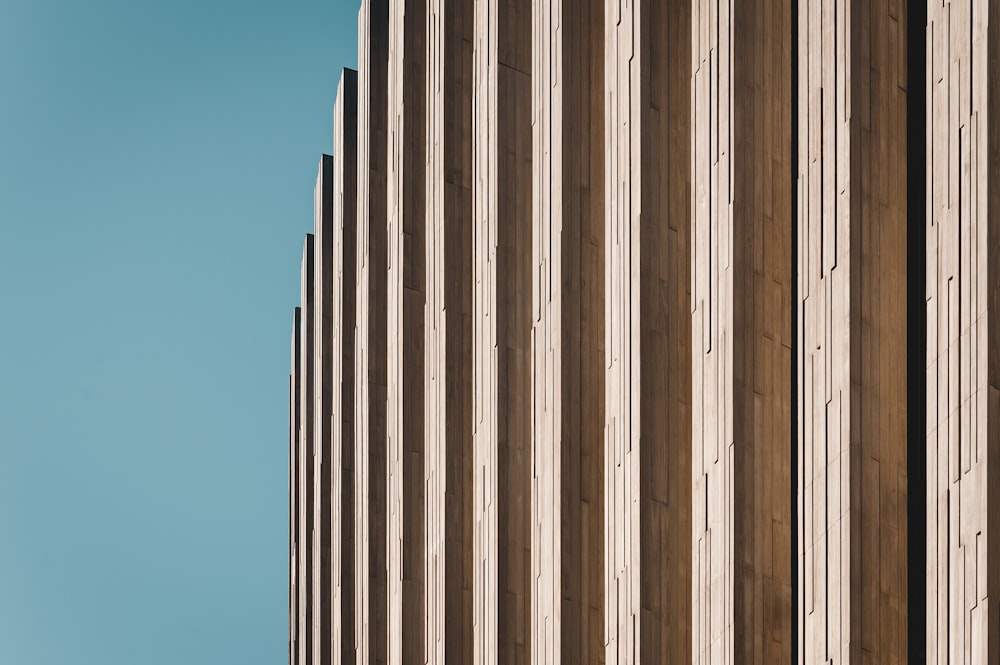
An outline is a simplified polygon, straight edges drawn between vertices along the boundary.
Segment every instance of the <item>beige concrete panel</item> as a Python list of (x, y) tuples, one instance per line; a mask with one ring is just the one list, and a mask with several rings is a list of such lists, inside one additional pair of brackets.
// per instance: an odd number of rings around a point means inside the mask
[(604, 342), (604, 242), (603, 3), (597, 0), (539, 3), (533, 6), (532, 68), (533, 150), (532, 224), (533, 292), (532, 366), (533, 460), (531, 560), (535, 585), (532, 600), (532, 663), (591, 663), (604, 661), (604, 530), (603, 526)]
[(312, 584), (308, 601), (312, 611), (311, 632), (313, 636), (310, 663), (330, 665), (334, 638), (339, 636), (339, 614), (333, 604), (339, 597), (339, 579), (333, 574), (339, 566), (339, 549), (333, 548), (333, 518), (339, 508), (338, 491), (340, 483), (334, 472), (340, 467), (338, 453), (334, 451), (333, 403), (339, 396), (339, 362), (335, 360), (338, 337), (336, 322), (340, 295), (334, 290), (334, 271), (337, 265), (334, 225), (334, 168), (332, 155), (323, 155), (320, 159), (314, 193), (314, 238), (312, 330), (313, 340), (312, 356), (308, 361), (312, 365), (313, 401), (313, 501), (309, 508), (313, 525), (312, 552)]
[(425, 70), (426, 56), (426, 3), (422, 0), (389, 0), (388, 123), (387, 237), (388, 241), (387, 288), (388, 491), (389, 495), (388, 554), (389, 664), (425, 663), (426, 624), (425, 583), (426, 561), (424, 424), (425, 420), (424, 387), (425, 330), (426, 102)]
[(472, 469), (472, 90), (473, 0), (429, 0), (427, 10), (427, 90), (426, 244), (425, 393), (426, 571), (426, 661), (432, 663), (471, 663), (472, 653), (473, 536)]
[(300, 412), (298, 372), (299, 374), (301, 332), (300, 328), (301, 308), (294, 307), (291, 343), (291, 368), (289, 380), (289, 568), (289, 665), (296, 665), (300, 662), (298, 649), (300, 600), (298, 585), (298, 555), (300, 536), (298, 517), (299, 507), (298, 501), (299, 471), (300, 465), (298, 451), (299, 416)]
[(298, 519), (300, 534), (298, 553), (298, 588), (300, 592), (299, 615), (299, 663), (312, 663), (314, 641), (312, 592), (313, 588), (313, 549), (314, 531), (313, 506), (315, 499), (314, 476), (315, 457), (314, 450), (314, 380), (314, 322), (315, 318), (314, 295), (314, 236), (308, 233), (304, 242), (301, 268), (301, 303), (298, 377), (299, 387), (298, 445), (299, 469), (298, 505), (299, 509)]
[(623, 5), (613, 0), (605, 4), (605, 59), (607, 160), (605, 164), (605, 341), (607, 352), (605, 481), (606, 577), (606, 655), (608, 663), (691, 662), (691, 306), (690, 283), (691, 133), (691, 7), (685, 2), (641, 2)]
[(752, 3), (695, 2), (692, 23), (692, 153), (694, 211), (692, 250), (693, 437), (693, 538), (692, 641), (695, 663), (791, 662), (791, 494), (790, 457), (791, 285), (790, 4), (785, 0)]
[(800, 584), (806, 591), (799, 599), (800, 658), (805, 662), (832, 659), (843, 662), (907, 662), (906, 379), (906, 14), (900, 3), (808, 2), (799, 7), (799, 192), (800, 358), (799, 504), (803, 519), (799, 547)]
[(956, 0), (928, 5), (927, 44), (928, 164), (926, 238), (927, 334), (927, 663), (995, 662), (1000, 652), (998, 540), (998, 473), (1000, 469), (997, 428), (998, 347), (996, 341), (998, 239), (995, 209), (1000, 202), (997, 192), (998, 98), (994, 79), (998, 57), (997, 5), (994, 1)]
[(388, 628), (387, 551), (386, 376), (387, 347), (386, 340), (386, 229), (388, 0), (362, 0), (359, 16), (358, 99), (356, 272), (357, 313), (354, 356), (356, 384), (355, 415), (355, 557), (356, 571), (355, 602), (355, 642), (357, 663), (384, 665), (387, 661)]
[(355, 568), (355, 382), (357, 226), (358, 79), (355, 70), (343, 69), (338, 87), (334, 110), (333, 211), (333, 311), (334, 315), (333, 429), (333, 508), (331, 518), (331, 529), (333, 536), (333, 663), (352, 665), (356, 662), (355, 631), (355, 587), (358, 579)]
[(532, 585), (530, 575), (531, 421), (530, 417), (531, 371), (531, 140), (531, 3), (527, 0), (475, 0), (473, 128), (474, 272), (473, 358), (475, 530), (474, 537), (475, 601), (473, 611), (474, 662), (478, 664), (508, 663), (527, 664), (530, 656), (530, 602)]

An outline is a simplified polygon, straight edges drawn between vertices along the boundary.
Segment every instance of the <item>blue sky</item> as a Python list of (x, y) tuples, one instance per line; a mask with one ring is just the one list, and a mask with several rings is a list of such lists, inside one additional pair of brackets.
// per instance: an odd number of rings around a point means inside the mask
[(358, 1), (262, 2), (251, 0), (0, 0), (0, 665), (272, 664), (285, 661), (287, 620), (287, 382), (291, 312), (297, 301), (302, 236), (312, 225), (312, 192), (320, 153), (332, 150), (332, 110), (339, 70), (356, 63)]

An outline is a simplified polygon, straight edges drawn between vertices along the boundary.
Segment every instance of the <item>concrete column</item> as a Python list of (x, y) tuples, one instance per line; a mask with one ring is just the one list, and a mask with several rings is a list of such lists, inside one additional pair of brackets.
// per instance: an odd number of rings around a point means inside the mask
[(344, 68), (338, 87), (334, 109), (333, 210), (333, 327), (334, 331), (333, 422), (332, 534), (334, 539), (333, 574), (333, 663), (355, 663), (355, 521), (354, 453), (355, 433), (355, 363), (357, 215), (357, 72)]
[(693, 88), (692, 117), (694, 204), (693, 233), (693, 556), (693, 659), (699, 663), (791, 663), (791, 410), (791, 195), (790, 6), (788, 0), (732, 3), (698, 0), (693, 6)]
[(691, 4), (645, 0), (626, 5), (610, 0), (605, 5), (605, 56), (607, 160), (605, 164), (605, 341), (607, 352), (605, 481), (606, 577), (606, 657), (608, 663), (691, 662), (691, 298), (690, 294), (691, 126)]
[(310, 509), (314, 536), (312, 540), (312, 583), (309, 599), (312, 612), (311, 629), (313, 636), (310, 664), (327, 665), (331, 663), (332, 639), (339, 630), (332, 602), (338, 593), (339, 581), (333, 574), (338, 552), (332, 552), (332, 511), (338, 508), (334, 494), (340, 483), (334, 480), (335, 471), (339, 468), (339, 456), (333, 453), (332, 415), (334, 388), (336, 331), (334, 326), (336, 297), (333, 278), (335, 259), (333, 220), (333, 157), (323, 154), (319, 163), (314, 195), (314, 240), (312, 325), (313, 350), (309, 361), (312, 367), (313, 429), (314, 458), (312, 483), (314, 496)]
[(426, 172), (426, 0), (389, 0), (389, 54), (388, 227), (387, 335), (388, 339), (388, 406), (389, 576), (389, 664), (424, 663), (426, 624), (426, 564), (424, 418), (424, 363), (426, 280), (425, 256)]
[(362, 0), (358, 21), (359, 71), (357, 166), (356, 292), (355, 375), (356, 380), (355, 419), (355, 558), (357, 583), (355, 589), (355, 643), (358, 663), (384, 665), (387, 661), (387, 562), (386, 367), (387, 352), (386, 335), (386, 225), (388, 0)]
[(426, 660), (431, 663), (470, 663), (472, 659), (472, 598), (473, 588), (472, 543), (472, 278), (472, 96), (473, 0), (429, 0), (426, 21), (426, 121), (426, 247), (425, 390), (426, 564)]
[(299, 470), (298, 440), (299, 424), (299, 385), (298, 376), (300, 360), (300, 324), (301, 308), (295, 307), (293, 317), (291, 344), (291, 368), (289, 380), (289, 580), (289, 665), (296, 665), (300, 662), (298, 653), (300, 597), (298, 587), (298, 556), (300, 536), (298, 517), (299, 506), (298, 502)]
[(532, 292), (531, 205), (532, 169), (531, 86), (531, 4), (529, 0), (475, 0), (473, 129), (474, 173), (473, 185), (474, 211), (473, 271), (475, 282), (473, 337), (474, 377), (474, 496), (475, 516), (474, 559), (475, 581), (473, 618), (474, 662), (480, 665), (500, 663), (527, 664), (531, 653), (531, 444), (531, 296)]
[(315, 331), (314, 282), (314, 234), (307, 234), (304, 244), (301, 268), (301, 303), (298, 377), (299, 387), (298, 447), (299, 467), (298, 502), (299, 506), (298, 520), (300, 535), (298, 557), (300, 602), (299, 613), (299, 663), (311, 663), (314, 654), (313, 645), (315, 636), (313, 620), (314, 604), (312, 599), (314, 570), (313, 561), (315, 484), (314, 479), (315, 458), (314, 443), (314, 335)]
[(997, 2), (956, 0), (928, 4), (927, 29), (927, 213), (926, 217), (927, 363), (927, 662), (940, 664), (957, 662), (990, 663), (1000, 658), (1000, 399), (1000, 341), (997, 334), (1000, 288), (996, 265), (1000, 258), (1000, 162), (1000, 95), (996, 79), (1000, 66), (1000, 23)]
[(811, 1), (800, 3), (799, 20), (799, 309), (803, 334), (799, 362), (799, 390), (800, 586), (800, 658), (807, 662), (831, 659), (840, 662), (907, 662), (907, 344), (906, 253), (907, 249), (906, 54), (906, 3), (866, 2), (826, 3)]
[(533, 4), (532, 76), (533, 90), (533, 255), (532, 403), (533, 407), (532, 570), (536, 592), (532, 597), (532, 661), (538, 663), (590, 663), (604, 661), (604, 529), (603, 525), (604, 365), (604, 82), (603, 3), (599, 0), (561, 1)]

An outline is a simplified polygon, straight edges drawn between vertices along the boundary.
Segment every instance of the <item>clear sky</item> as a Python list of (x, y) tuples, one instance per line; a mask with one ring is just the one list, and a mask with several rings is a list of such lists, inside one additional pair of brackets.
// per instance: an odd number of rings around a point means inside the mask
[(287, 392), (291, 316), (298, 299), (301, 242), (312, 226), (312, 194), (320, 153), (332, 151), (332, 108), (341, 67), (356, 67), (358, 0), (0, 0), (0, 665), (282, 664), (287, 654)]

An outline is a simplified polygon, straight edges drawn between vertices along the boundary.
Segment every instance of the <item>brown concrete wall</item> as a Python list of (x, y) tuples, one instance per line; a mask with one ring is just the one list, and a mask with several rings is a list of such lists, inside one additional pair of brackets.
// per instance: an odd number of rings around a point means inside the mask
[(333, 304), (334, 365), (332, 426), (333, 430), (331, 480), (333, 505), (330, 526), (333, 536), (333, 663), (355, 663), (355, 523), (354, 519), (355, 499), (354, 474), (355, 367), (357, 215), (357, 72), (344, 68), (338, 87), (334, 109), (333, 206), (333, 287), (329, 297)]
[(799, 252), (803, 341), (801, 406), (802, 424), (801, 474), (803, 529), (802, 657), (862, 662), (866, 656), (880, 662), (907, 662), (906, 296), (906, 12), (902, 3), (856, 3), (836, 9), (811, 1), (800, 16), (800, 79), (800, 126), (808, 129), (800, 148), (800, 197), (803, 221)]
[(388, 0), (363, 0), (359, 14), (357, 184), (357, 257), (355, 359), (356, 396), (355, 403), (355, 559), (357, 583), (355, 589), (355, 641), (357, 662), (384, 665), (387, 661), (388, 628), (387, 557), (386, 372), (387, 355), (386, 332), (386, 287), (387, 229), (386, 225)]
[(298, 490), (300, 470), (300, 463), (298, 453), (299, 405), (299, 385), (298, 376), (300, 360), (300, 325), (301, 309), (295, 306), (293, 315), (290, 358), (291, 364), (289, 382), (289, 565), (289, 664), (294, 665), (300, 662), (298, 649), (299, 631), (299, 615), (301, 604), (298, 587), (298, 555), (300, 536), (298, 517)]
[(312, 368), (313, 424), (313, 500), (310, 508), (313, 528), (312, 549), (312, 585), (310, 590), (312, 649), (309, 663), (330, 665), (334, 637), (339, 638), (339, 618), (332, 605), (339, 595), (339, 579), (333, 572), (339, 561), (339, 548), (332, 548), (333, 511), (337, 502), (335, 496), (340, 484), (334, 480), (334, 469), (341, 469), (339, 455), (334, 455), (333, 404), (335, 395), (339, 395), (339, 365), (336, 361), (337, 338), (334, 288), (335, 250), (334, 215), (334, 169), (332, 155), (323, 155), (320, 159), (314, 193), (314, 237), (312, 330), (313, 340)]
[(428, 0), (426, 37), (426, 213), (425, 424), (426, 540), (426, 658), (429, 663), (469, 663), (473, 660), (472, 611), (473, 576), (472, 553), (472, 327), (472, 92), (473, 0)]
[(1000, 503), (1000, 450), (998, 440), (1000, 350), (996, 336), (998, 293), (998, 172), (997, 67), (999, 58), (996, 2), (961, 1), (928, 4), (927, 49), (928, 184), (926, 229), (927, 345), (927, 663), (995, 662), (1000, 656), (998, 510)]
[(693, 23), (693, 99), (692, 110), (694, 206), (693, 229), (693, 558), (693, 646), (696, 663), (791, 662), (791, 504), (790, 461), (791, 283), (790, 6), (787, 0), (727, 4), (709, 0), (695, 3)]
[[(933, 662), (990, 660), (1000, 649), (1000, 537), (1000, 481), (1000, 352), (994, 322), (1000, 297), (994, 264), (1000, 240), (989, 206), (999, 206), (1000, 123), (989, 109), (1000, 102), (1000, 28), (987, 17), (999, 0), (957, 0), (928, 4), (927, 49), (926, 354), (927, 478), (909, 478), (907, 403), (914, 393), (911, 340), (922, 340), (907, 319), (909, 216), (914, 180), (908, 170), (908, 3), (804, 0), (636, 0), (363, 0), (360, 15), (356, 131), (343, 87), (337, 97), (332, 189), (318, 186), (316, 239), (307, 238), (290, 391), (290, 661), (384, 663), (907, 662), (910, 614), (922, 606), (908, 591), (910, 487), (927, 491), (927, 649)], [(349, 173), (355, 141), (357, 181)]]
[(604, 309), (603, 300), (604, 242), (603, 3), (596, 0), (556, 2), (533, 5), (532, 77), (533, 87), (533, 310), (533, 438), (532, 575), (537, 579), (532, 602), (532, 662), (594, 663), (604, 661), (603, 617), (604, 575), (603, 481), (604, 417)]
[(426, 5), (424, 0), (389, 0), (388, 111), (389, 115), (388, 166), (388, 220), (387, 337), (389, 542), (388, 551), (389, 663), (424, 663), (426, 639), (425, 446), (425, 378), (424, 369), (426, 281), (426, 68)]
[(527, 664), (531, 653), (531, 440), (531, 226), (532, 148), (531, 107), (531, 3), (527, 0), (475, 0), (475, 14), (473, 123), (474, 133), (474, 256), (472, 268), (475, 282), (473, 329), (474, 384), (474, 499), (475, 511), (474, 564), (475, 572), (473, 620), (474, 663)]
[(644, 1), (626, 5), (611, 0), (605, 4), (606, 160), (605, 167), (605, 342), (607, 350), (605, 482), (606, 576), (606, 655), (608, 663), (691, 662), (691, 370), (690, 219), (691, 9), (689, 3)]
[(303, 248), (301, 267), (301, 300), (299, 358), (297, 377), (299, 384), (298, 446), (299, 470), (298, 500), (299, 508), (298, 520), (300, 537), (298, 551), (298, 588), (300, 592), (299, 623), (299, 663), (312, 663), (314, 639), (313, 616), (316, 599), (312, 596), (313, 584), (314, 525), (313, 508), (315, 499), (314, 480), (315, 458), (313, 429), (314, 425), (314, 323), (315, 319), (314, 296), (314, 235), (307, 234)]

